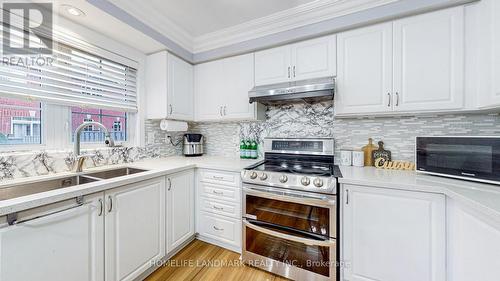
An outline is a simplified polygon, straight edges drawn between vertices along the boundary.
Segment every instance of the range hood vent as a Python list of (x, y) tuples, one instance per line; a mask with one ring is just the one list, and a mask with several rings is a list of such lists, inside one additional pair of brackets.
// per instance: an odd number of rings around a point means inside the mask
[(258, 102), (264, 104), (269, 104), (286, 101), (297, 100), (332, 100), (334, 95), (335, 83), (334, 77), (327, 77), (315, 79), (305, 80), (268, 85), (254, 87), (253, 89), (249, 91), (249, 103)]

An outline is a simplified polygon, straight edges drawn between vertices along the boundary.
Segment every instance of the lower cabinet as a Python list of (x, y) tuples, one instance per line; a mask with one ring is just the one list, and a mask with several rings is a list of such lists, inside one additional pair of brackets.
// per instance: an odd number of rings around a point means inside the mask
[(166, 193), (167, 205), (166, 229), (167, 235), (167, 253), (171, 252), (188, 240), (195, 234), (194, 226), (195, 222), (194, 213), (194, 171), (191, 170), (184, 171), (167, 176), (167, 195)]
[(198, 169), (197, 178), (198, 178), (196, 192), (197, 190), (196, 230), (199, 239), (237, 252), (241, 252), (242, 225), (241, 224), (241, 183), (239, 173), (206, 169)]
[(447, 201), (447, 214), (448, 236), (447, 242), (448, 256), (447, 264), (448, 272), (448, 280), (453, 281), (473, 281), (477, 280), (486, 281), (495, 281), (499, 280), (500, 272), (500, 221), (476, 212), (474, 209), (456, 202), (451, 199)]
[(343, 228), (342, 232), (343, 254), (343, 279), (355, 281), (402, 281), (446, 281), (446, 238), (445, 195), (350, 185), (343, 185), (342, 189), (343, 195)]
[(76, 281), (104, 281), (104, 231), (104, 222), (101, 202), (103, 197), (102, 193), (85, 196), (83, 205), (77, 206), (75, 200), (69, 200), (18, 213), (18, 224), (9, 226), (6, 221), (6, 217), (0, 217), (1, 222), (0, 231), (0, 280), (5, 281), (37, 280), (65, 281), (70, 279)]
[(158, 260), (164, 257), (165, 251), (165, 179), (162, 177), (105, 191), (106, 212), (105, 219), (105, 258), (106, 280), (134, 280), (152, 265), (152, 261)]

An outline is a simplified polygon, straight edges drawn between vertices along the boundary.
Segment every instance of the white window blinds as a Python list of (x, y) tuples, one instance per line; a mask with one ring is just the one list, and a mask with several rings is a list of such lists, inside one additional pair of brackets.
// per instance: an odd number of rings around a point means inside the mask
[[(4, 95), (45, 101), (53, 103), (87, 107), (92, 107), (132, 112), (137, 111), (137, 70), (133, 68), (55, 41), (53, 47), (53, 55), (38, 55), (35, 50), (32, 54), (24, 55), (9, 55), (3, 54), (0, 69), (0, 95)], [(10, 28), (10, 46), (17, 43), (22, 46), (23, 40), (21, 31)], [(30, 47), (42, 43), (33, 34), (30, 38)]]

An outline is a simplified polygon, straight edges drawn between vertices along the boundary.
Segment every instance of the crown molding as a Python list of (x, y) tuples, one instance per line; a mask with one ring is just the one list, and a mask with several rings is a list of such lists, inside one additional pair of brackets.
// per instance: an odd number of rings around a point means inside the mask
[(193, 52), (198, 53), (242, 42), (281, 32), (316, 23), (329, 19), (346, 15), (368, 9), (396, 2), (401, 0), (318, 0), (260, 18), (194, 38), (194, 43)]

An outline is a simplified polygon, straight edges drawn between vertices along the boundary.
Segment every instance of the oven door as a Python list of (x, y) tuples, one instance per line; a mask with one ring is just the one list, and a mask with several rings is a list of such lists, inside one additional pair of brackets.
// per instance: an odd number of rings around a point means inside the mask
[(332, 237), (336, 237), (336, 201), (334, 196), (311, 194), (306, 192), (290, 191), (281, 189), (250, 185), (244, 185), (243, 190), (244, 195), (243, 244), (242, 259), (248, 264), (296, 280), (336, 280), (336, 240)]
[(494, 183), (500, 183), (500, 138), (496, 137), (417, 137), (416, 142), (416, 166), (417, 171), (427, 173), (472, 180)]

